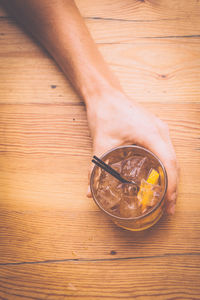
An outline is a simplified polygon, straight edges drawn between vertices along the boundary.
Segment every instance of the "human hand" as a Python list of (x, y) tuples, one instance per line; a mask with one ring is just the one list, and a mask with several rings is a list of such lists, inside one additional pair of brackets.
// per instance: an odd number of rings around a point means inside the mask
[[(178, 171), (175, 152), (170, 138), (168, 126), (162, 121), (154, 115), (137, 104), (129, 100), (122, 92), (110, 94), (106, 97), (99, 99), (87, 108), (88, 121), (93, 141), (93, 154), (100, 156), (107, 151), (117, 146), (128, 144), (136, 144), (144, 147), (148, 149), (158, 156), (165, 166), (168, 176), (168, 187), (166, 197), (166, 209), (169, 214), (174, 214), (177, 195), (177, 189)], [(90, 189), (88, 189), (88, 197), (91, 197)]]

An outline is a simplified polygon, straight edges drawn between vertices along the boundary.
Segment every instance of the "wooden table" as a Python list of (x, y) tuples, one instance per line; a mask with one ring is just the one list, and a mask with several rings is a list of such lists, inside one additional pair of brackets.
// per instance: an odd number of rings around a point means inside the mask
[(21, 30), (13, 19), (1, 9), (0, 14), (0, 299), (164, 299), (200, 299), (200, 135), (200, 2), (193, 0), (156, 0), (152, 1), (120, 0), (78, 0), (77, 4), (100, 50), (111, 67), (118, 76), (128, 96), (153, 112), (168, 123), (181, 170), (178, 201), (176, 214), (172, 217), (165, 216), (159, 223), (149, 230), (139, 233), (128, 232), (117, 227), (100, 212), (91, 199), (86, 198), (87, 182), (87, 172), (91, 156), (91, 146), (84, 104), (74, 92), (62, 73), (44, 50)]

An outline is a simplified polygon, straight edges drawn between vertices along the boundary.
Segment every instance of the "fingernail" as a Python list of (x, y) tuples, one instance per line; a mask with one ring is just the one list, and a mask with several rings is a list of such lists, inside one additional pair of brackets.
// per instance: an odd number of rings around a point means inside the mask
[(92, 197), (91, 193), (90, 186), (88, 186), (87, 195), (88, 198), (91, 198)]
[(173, 202), (169, 204), (167, 208), (167, 210), (168, 214), (173, 215), (174, 215), (175, 211), (175, 205)]
[(175, 208), (177, 196), (177, 192), (174, 192), (168, 201), (167, 208), (167, 213), (171, 215), (173, 215), (175, 212)]
[(171, 202), (169, 203), (173, 202), (174, 204), (175, 205), (177, 197), (177, 192), (174, 192), (171, 197), (169, 201)]

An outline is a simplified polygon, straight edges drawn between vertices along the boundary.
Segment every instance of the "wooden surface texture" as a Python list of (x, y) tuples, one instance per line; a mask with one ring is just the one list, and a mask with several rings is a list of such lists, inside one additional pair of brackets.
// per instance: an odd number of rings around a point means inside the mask
[(137, 101), (169, 124), (172, 139), (180, 167), (180, 182), (176, 213), (173, 217), (165, 216), (152, 228), (140, 233), (129, 232), (117, 227), (100, 212), (91, 199), (86, 198), (87, 182), (87, 174), (92, 151), (92, 143), (87, 125), (85, 107), (55, 63), (40, 45), (26, 34), (4, 10), (0, 7), (0, 299), (170, 299), (200, 299), (200, 83), (200, 2), (193, 0), (151, 0), (147, 1), (125, 0), (76, 0), (77, 4), (101, 52), (113, 70), (118, 76), (124, 89), (130, 98)]

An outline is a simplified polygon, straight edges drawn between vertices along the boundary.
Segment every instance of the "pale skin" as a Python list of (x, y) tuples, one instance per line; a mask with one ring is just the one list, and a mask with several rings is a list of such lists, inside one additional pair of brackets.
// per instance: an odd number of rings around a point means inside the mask
[[(18, 20), (48, 51), (58, 64), (77, 92), (85, 101), (87, 112), (88, 123), (93, 141), (93, 153), (99, 156), (108, 150), (116, 146), (127, 144), (136, 144), (145, 147), (155, 153), (161, 160), (166, 168), (168, 176), (168, 188), (166, 198), (166, 211), (170, 214), (175, 213), (175, 204), (177, 196), (177, 165), (175, 152), (171, 141), (167, 124), (126, 96), (118, 80), (104, 60), (92, 38), (73, 0), (0, 0), (7, 7), (9, 11), (15, 15)], [(89, 190), (87, 196), (91, 196)]]

